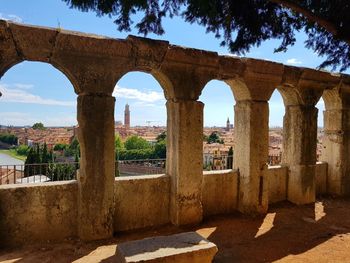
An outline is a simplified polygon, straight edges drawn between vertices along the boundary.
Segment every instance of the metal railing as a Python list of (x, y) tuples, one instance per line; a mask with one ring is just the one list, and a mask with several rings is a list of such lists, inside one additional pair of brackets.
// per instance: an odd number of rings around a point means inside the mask
[(123, 176), (143, 175), (156, 174), (164, 174), (165, 172), (166, 163), (166, 159), (144, 159), (142, 160), (119, 160), (118, 163), (118, 169), (119, 173), (116, 175)]
[[(76, 180), (79, 167), (79, 162), (58, 162), (56, 163), (30, 164), (12, 165), (0, 165), (0, 185), (9, 184), (38, 183), (42, 183), (52, 181), (57, 181)], [(162, 174), (166, 173), (166, 159), (144, 159), (140, 160), (122, 160), (116, 161), (116, 172), (115, 176), (134, 176), (139, 175)], [(233, 161), (233, 156), (209, 154), (205, 154), (203, 157), (203, 171), (232, 169)]]
[(79, 163), (73, 162), (61, 162), (59, 163), (50, 163), (32, 164), (10, 165), (0, 165), (0, 185), (5, 184), (11, 184), (34, 183), (41, 183), (51, 181), (55, 181), (76, 180), (77, 170), (79, 167)]

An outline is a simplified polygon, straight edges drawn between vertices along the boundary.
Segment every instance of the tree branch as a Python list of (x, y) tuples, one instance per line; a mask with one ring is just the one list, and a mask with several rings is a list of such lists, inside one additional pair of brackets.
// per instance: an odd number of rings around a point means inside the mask
[[(289, 0), (269, 0), (269, 1), (274, 3), (279, 4), (301, 14), (311, 22), (315, 22), (316, 23), (322, 27), (335, 36), (339, 35), (339, 30), (336, 25), (335, 25), (331, 22), (315, 14), (301, 6), (293, 1)], [(349, 42), (349, 40), (348, 36), (345, 40)]]

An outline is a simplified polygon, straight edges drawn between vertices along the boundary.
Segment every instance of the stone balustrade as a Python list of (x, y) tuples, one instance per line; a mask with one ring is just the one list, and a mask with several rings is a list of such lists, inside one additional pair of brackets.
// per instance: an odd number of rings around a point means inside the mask
[[(122, 192), (114, 182), (114, 110), (115, 100), (112, 93), (118, 80), (130, 71), (140, 71), (152, 74), (162, 86), (167, 103), (167, 161), (166, 174), (169, 178), (168, 191), (169, 202), (167, 215), (171, 223), (178, 225), (200, 223), (204, 214), (213, 214), (202, 210), (213, 205), (203, 204), (203, 200), (209, 200), (202, 190), (207, 181), (203, 182), (202, 161), (203, 105), (198, 99), (205, 84), (214, 79), (225, 81), (231, 88), (235, 98), (235, 154), (234, 167), (237, 171), (237, 178), (225, 175), (237, 193), (236, 198), (225, 210), (230, 211), (233, 204), (243, 213), (266, 213), (269, 202), (269, 170), (267, 166), (268, 154), (268, 132), (269, 100), (274, 90), (278, 89), (282, 96), (286, 109), (284, 120), (284, 147), (283, 166), (287, 168), (285, 198), (297, 204), (314, 202), (316, 194), (316, 162), (317, 102), (323, 95), (325, 103), (325, 145), (321, 160), (326, 163), (327, 172), (323, 191), (335, 195), (348, 195), (350, 191), (350, 163), (347, 157), (350, 150), (350, 106), (350, 76), (290, 66), (262, 60), (224, 56), (211, 52), (172, 45), (167, 42), (131, 36), (122, 40), (61, 30), (17, 24), (0, 20), (0, 78), (11, 67), (25, 60), (49, 63), (63, 73), (71, 82), (78, 97), (77, 114), (81, 152), (80, 174), (77, 184), (77, 235), (85, 241), (111, 237), (115, 229), (123, 229), (115, 225), (115, 208)], [(7, 209), (1, 209), (0, 216), (6, 217)], [(226, 187), (220, 180), (207, 179)], [(1, 192), (9, 190), (0, 187), (0, 199), (4, 196)], [(277, 193), (274, 197), (279, 200), (281, 195)]]

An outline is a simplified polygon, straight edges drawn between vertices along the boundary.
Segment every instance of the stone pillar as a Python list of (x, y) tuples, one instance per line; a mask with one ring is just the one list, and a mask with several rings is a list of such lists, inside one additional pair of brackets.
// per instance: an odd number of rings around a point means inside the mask
[(241, 212), (250, 214), (259, 213), (266, 213), (268, 206), (268, 183), (266, 174), (268, 155), (268, 119), (269, 111), (267, 101), (238, 101), (234, 107), (235, 113), (235, 137), (234, 168), (239, 169), (239, 180), (238, 207)]
[(307, 204), (315, 201), (315, 168), (316, 160), (317, 126), (317, 117), (318, 109), (313, 105), (288, 105), (285, 112), (283, 130), (284, 141), (283, 148), (282, 163), (289, 165), (288, 190), (287, 194), (288, 200), (296, 204)]
[(350, 195), (350, 162), (349, 158), (350, 150), (350, 108), (344, 109), (336, 109), (326, 110), (324, 113), (324, 126), (323, 151), (320, 159), (328, 163), (327, 192), (334, 195)]
[(203, 159), (202, 153), (203, 141), (203, 103), (197, 101), (187, 100), (172, 101), (168, 100), (166, 105), (167, 107), (167, 128), (168, 132), (167, 139), (167, 173), (171, 178), (170, 217), (173, 224), (178, 225), (193, 224), (201, 222), (203, 213), (202, 208), (202, 191)]
[(108, 238), (112, 237), (113, 233), (114, 188), (114, 165), (115, 161), (114, 140), (114, 107), (115, 101), (114, 97), (107, 95), (78, 95), (78, 115), (79, 133), (78, 133), (81, 152), (81, 158), (78, 182), (79, 193), (78, 194), (78, 233), (80, 238), (84, 240), (92, 240)]

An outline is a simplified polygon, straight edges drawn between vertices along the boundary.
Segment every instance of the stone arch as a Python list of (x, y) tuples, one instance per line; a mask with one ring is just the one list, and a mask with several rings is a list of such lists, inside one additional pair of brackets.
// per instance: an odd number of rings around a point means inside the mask
[(0, 73), (0, 81), (2, 78), (6, 73), (8, 71), (12, 68), (24, 62), (34, 62), (41, 63), (43, 64), (52, 66), (53, 68), (57, 70), (65, 76), (69, 81), (72, 85), (76, 94), (78, 94), (78, 88), (77, 90), (78, 85), (77, 82), (72, 74), (70, 74), (67, 70), (60, 66), (55, 63), (51, 63), (39, 60), (31, 60), (21, 59), (23, 60), (18, 60), (14, 62), (10, 63), (5, 67), (1, 67), (2, 71)]
[[(211, 135), (217, 134), (219, 140), (212, 141), (208, 144), (203, 144), (203, 168), (206, 170), (219, 170), (232, 169), (233, 165), (233, 153), (229, 152), (233, 149), (234, 142), (232, 125), (234, 122), (234, 108), (235, 102), (231, 87), (224, 81), (215, 79), (208, 82), (203, 89), (199, 98), (200, 102), (204, 103), (203, 116), (203, 133), (209, 139)], [(217, 106), (218, 102), (222, 105), (218, 108)], [(219, 142), (223, 139), (223, 143)]]
[(285, 106), (294, 105), (298, 105), (302, 104), (302, 98), (300, 92), (294, 86), (288, 85), (278, 86), (277, 89), (278, 91), (281, 95)]
[(52, 66), (54, 68), (64, 75), (70, 82), (72, 85), (76, 94), (78, 94), (78, 83), (75, 78), (73, 74), (70, 74), (68, 70), (61, 66), (56, 63), (52, 62), (47, 62), (39, 60), (34, 60), (18, 59), (5, 64), (4, 62), (3, 65), (0, 66), (1, 71), (0, 72), (0, 80), (6, 73), (6, 72), (17, 65), (22, 63), (23, 62), (35, 62), (44, 64)]
[[(73, 84), (66, 74), (49, 63), (43, 63), (36, 61), (31, 61), (23, 60), (14, 64), (6, 70), (0, 79), (3, 85), (4, 102), (9, 103), (26, 103), (20, 105), (28, 105), (22, 107), (20, 112), (28, 113), (39, 122), (49, 122), (51, 126), (56, 125), (56, 121), (60, 123), (66, 123), (66, 125), (76, 125), (76, 93)], [(27, 106), (31, 107), (36, 104), (42, 107), (48, 107), (49, 110), (53, 110), (53, 107), (62, 107), (59, 115), (55, 111), (55, 116), (63, 117), (69, 117), (66, 122), (61, 122), (61, 120), (57, 120), (55, 121), (44, 118), (50, 115), (40, 114), (40, 119), (34, 116), (40, 112), (38, 111), (28, 112)], [(23, 88), (17, 83), (25, 84), (29, 84), (30, 88)], [(19, 97), (12, 95), (10, 94), (15, 94), (19, 91)], [(33, 98), (33, 100), (26, 100), (21, 98)], [(5, 105), (2, 111), (8, 111)], [(15, 107), (11, 105), (8, 108)], [(51, 100), (57, 101), (53, 103)], [(40, 110), (41, 113), (46, 112)], [(47, 77), (42, 78), (43, 75)], [(38, 100), (34, 99), (36, 96)]]
[[(163, 91), (164, 96), (167, 100), (173, 96), (174, 94), (174, 87), (172, 83), (168, 77), (162, 72), (158, 70), (148, 67), (132, 67), (134, 68), (129, 68), (120, 73), (117, 78), (115, 82), (116, 85), (123, 77), (129, 73), (135, 72), (139, 72), (148, 74), (152, 76), (160, 85)], [(115, 86), (114, 84), (113, 90), (112, 93), (114, 90)]]
[[(281, 92), (277, 89), (275, 89), (269, 100), (269, 148), (268, 165), (277, 165), (281, 163), (284, 137), (283, 134), (283, 121), (285, 113), (285, 104)], [(281, 121), (281, 126), (278, 122), (273, 122), (273, 119)], [(280, 106), (282, 106), (284, 110), (280, 110)]]
[(201, 93), (205, 87), (210, 81), (215, 80), (224, 81), (230, 88), (234, 97), (235, 101), (246, 100), (251, 100), (252, 96), (251, 97), (251, 93), (248, 88), (244, 81), (245, 80), (239, 79), (241, 78), (223, 79), (218, 78), (216, 79), (211, 79), (207, 82), (205, 84), (202, 88)]

